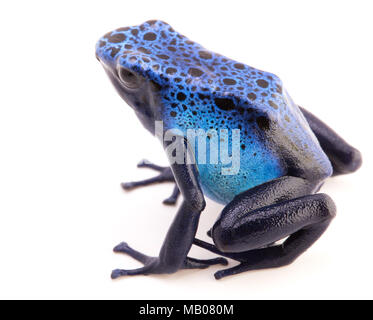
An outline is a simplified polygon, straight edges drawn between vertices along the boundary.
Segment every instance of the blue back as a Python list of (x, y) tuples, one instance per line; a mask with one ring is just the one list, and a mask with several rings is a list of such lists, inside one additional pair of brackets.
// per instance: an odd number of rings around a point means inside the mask
[(164, 121), (165, 130), (175, 127), (185, 133), (188, 128), (241, 130), (240, 149), (241, 153), (239, 174), (233, 175), (221, 175), (221, 165), (198, 165), (203, 190), (207, 196), (221, 203), (226, 203), (232, 200), (235, 195), (262, 183), (287, 174), (292, 170), (301, 176), (312, 175), (315, 170), (331, 171), (330, 163), (321, 149), (317, 140), (299, 109), (293, 102), (283, 87), (281, 80), (273, 74), (256, 69), (207, 50), (200, 45), (179, 34), (163, 21), (149, 21), (139, 26), (122, 28), (107, 34), (97, 44), (97, 53), (110, 65), (115, 69), (117, 64), (137, 72), (157, 85), (159, 92), (160, 119)]

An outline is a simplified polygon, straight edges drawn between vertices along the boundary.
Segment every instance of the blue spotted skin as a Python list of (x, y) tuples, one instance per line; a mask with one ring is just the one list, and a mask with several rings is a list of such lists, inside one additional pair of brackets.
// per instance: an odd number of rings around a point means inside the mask
[[(207, 50), (200, 45), (173, 30), (169, 25), (161, 21), (150, 21), (138, 26), (118, 29), (103, 36), (97, 43), (96, 54), (124, 99), (133, 107), (148, 129), (155, 120), (163, 120), (165, 129), (176, 128), (186, 134), (187, 128), (216, 129), (241, 129), (240, 151), (240, 171), (234, 175), (221, 175), (221, 165), (198, 165), (200, 180), (204, 193), (215, 201), (225, 204), (231, 201), (237, 194), (273, 179), (287, 175), (302, 177), (310, 181), (322, 181), (332, 174), (332, 167), (328, 158), (324, 153), (300, 110), (291, 99), (276, 75), (256, 69)], [(122, 92), (118, 72), (119, 68), (124, 68), (133, 72), (149, 85), (140, 93)], [(145, 99), (147, 111), (141, 111), (141, 103)]]

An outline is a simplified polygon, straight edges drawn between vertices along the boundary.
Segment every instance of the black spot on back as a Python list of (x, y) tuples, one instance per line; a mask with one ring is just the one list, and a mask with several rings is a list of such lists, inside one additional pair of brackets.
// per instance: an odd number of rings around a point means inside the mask
[(151, 51), (143, 47), (139, 47), (138, 50), (139, 51), (146, 54), (151, 54)]
[(251, 100), (255, 100), (257, 97), (255, 93), (252, 92), (248, 94), (247, 97)]
[(234, 67), (241, 70), (245, 68), (243, 64), (239, 63), (235, 63), (237, 64), (234, 64)]
[(235, 85), (236, 83), (237, 82), (233, 79), (229, 78), (224, 78), (223, 80), (224, 84), (229, 85)]
[(199, 54), (200, 58), (205, 59), (210, 59), (212, 58), (212, 54), (206, 51), (199, 51)]
[(281, 94), (282, 92), (282, 87), (280, 85), (276, 84), (276, 91)]
[(267, 117), (263, 116), (260, 116), (256, 118), (256, 122), (258, 126), (261, 130), (265, 130), (264, 131), (269, 129), (270, 127), (269, 119)]
[(214, 101), (217, 107), (222, 110), (227, 111), (235, 109), (235, 105), (232, 99), (226, 98), (215, 98)]
[(111, 50), (111, 54), (110, 54), (112, 58), (114, 58), (116, 54), (120, 51), (120, 48), (118, 48), (112, 47)]
[(109, 42), (114, 43), (118, 43), (123, 42), (126, 38), (126, 36), (124, 34), (120, 33), (114, 34), (110, 33), (105, 35), (105, 38), (107, 38)]
[(152, 32), (150, 32), (146, 33), (143, 37), (143, 39), (149, 41), (153, 41), (157, 38), (156, 34)]
[(150, 20), (146, 21), (149, 25), (153, 25), (158, 21), (156, 20)]
[(194, 77), (198, 77), (202, 75), (203, 73), (204, 72), (197, 68), (190, 68), (188, 72), (190, 75)]
[(263, 88), (267, 88), (269, 84), (268, 83), (266, 80), (262, 79), (259, 79), (256, 81), (258, 85), (259, 86)]
[(271, 107), (275, 109), (278, 109), (278, 105), (273, 102), (274, 101), (269, 100), (268, 102)]
[(198, 95), (201, 100), (206, 99), (210, 98), (209, 97), (209, 96), (199, 93)]
[(164, 54), (160, 54), (156, 56), (158, 57), (165, 60), (169, 59), (169, 56), (168, 56)]
[(170, 67), (166, 69), (166, 73), (172, 75), (176, 73), (177, 71), (177, 69)]
[(186, 95), (184, 93), (180, 92), (177, 94), (177, 99), (180, 101), (184, 101), (186, 99)]

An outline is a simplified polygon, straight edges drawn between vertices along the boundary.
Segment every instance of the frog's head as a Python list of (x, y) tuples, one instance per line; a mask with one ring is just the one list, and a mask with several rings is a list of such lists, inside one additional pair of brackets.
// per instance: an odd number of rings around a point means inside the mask
[[(212, 87), (207, 82), (209, 71), (204, 63), (213, 57), (200, 46), (178, 33), (167, 23), (157, 20), (152, 20), (137, 26), (120, 28), (106, 34), (96, 43), (96, 57), (101, 63), (119, 94), (134, 110), (145, 127), (154, 134), (155, 120), (165, 120), (164, 112), (169, 105), (174, 105), (192, 92), (192, 86), (196, 92), (204, 82), (207, 87)], [(171, 115), (175, 116), (175, 111), (167, 113)], [(186, 101), (180, 107), (185, 109)], [(207, 60), (200, 63), (200, 59)]]
[[(151, 48), (147, 47), (143, 42), (154, 42), (153, 37), (157, 37), (155, 28), (168, 24), (158, 21), (149, 21), (139, 26), (121, 28), (106, 34), (100, 39), (96, 45), (96, 57), (101, 63), (114, 86), (121, 97), (132, 107), (145, 128), (154, 134), (154, 125), (156, 120), (161, 120), (160, 109), (161, 102), (159, 93), (161, 89), (160, 81), (155, 81), (156, 77), (149, 64), (152, 55)], [(154, 29), (152, 33), (150, 29)]]

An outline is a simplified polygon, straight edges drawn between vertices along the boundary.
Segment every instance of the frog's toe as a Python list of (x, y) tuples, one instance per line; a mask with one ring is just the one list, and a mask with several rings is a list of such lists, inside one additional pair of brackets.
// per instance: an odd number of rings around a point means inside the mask
[(125, 190), (129, 190), (135, 188), (136, 184), (135, 186), (135, 182), (123, 182), (122, 184), (121, 182), (121, 187)]
[(175, 205), (177, 200), (178, 199), (170, 197), (168, 198), (164, 200), (163, 199), (163, 204), (168, 205)]
[(119, 253), (127, 253), (130, 249), (130, 248), (126, 242), (121, 242), (121, 243), (114, 247), (113, 250), (114, 252)]
[(120, 277), (125, 275), (125, 274), (124, 270), (120, 269), (116, 269), (112, 271), (111, 276), (112, 279), (116, 279)]
[[(147, 179), (138, 181), (126, 182), (121, 183), (122, 188), (126, 190), (130, 190), (135, 188), (140, 187), (146, 186), (159, 183), (168, 182), (175, 182), (172, 171), (170, 167), (159, 167), (151, 164), (151, 165), (154, 170), (160, 171), (160, 174), (154, 177)], [(147, 165), (142, 164), (141, 166), (144, 167), (149, 167), (148, 163)], [(154, 167), (158, 167), (160, 169), (159, 170), (154, 168)]]
[(148, 256), (137, 251), (132, 248), (125, 242), (121, 242), (121, 243), (114, 247), (113, 251), (117, 253), (123, 253), (128, 255), (145, 265), (141, 268), (129, 270), (123, 269), (116, 269), (112, 271), (111, 278), (114, 279), (125, 276), (144, 275), (159, 273), (163, 273), (163, 269), (158, 268), (158, 259), (153, 257)]
[(139, 168), (149, 168), (154, 170), (157, 171), (161, 172), (167, 168), (167, 167), (160, 166), (153, 163), (148, 160), (144, 159), (137, 164), (138, 169)]
[(214, 276), (216, 280), (219, 280), (226, 277), (241, 273), (246, 271), (250, 268), (246, 266), (247, 265), (240, 263), (242, 264), (237, 265), (237, 266), (227, 269), (221, 270), (215, 273)]
[(116, 279), (120, 277), (128, 276), (143, 275), (148, 275), (146, 266), (143, 268), (136, 269), (130, 270), (120, 269), (116, 269), (112, 271), (111, 276), (112, 279)]
[(164, 200), (163, 203), (167, 205), (175, 205), (180, 194), (180, 191), (177, 185), (175, 183), (175, 186), (173, 192), (170, 197)]
[(153, 184), (164, 182), (170, 180), (166, 180), (165, 177), (160, 174), (158, 176), (143, 180), (139, 181), (125, 182), (121, 183), (121, 187), (125, 190), (131, 190), (138, 187), (142, 187), (147, 186)]
[(121, 243), (114, 247), (113, 251), (116, 253), (123, 253), (128, 255), (140, 262), (144, 264), (146, 264), (154, 258), (148, 256), (137, 251), (132, 248), (125, 242), (121, 242)]

